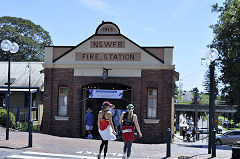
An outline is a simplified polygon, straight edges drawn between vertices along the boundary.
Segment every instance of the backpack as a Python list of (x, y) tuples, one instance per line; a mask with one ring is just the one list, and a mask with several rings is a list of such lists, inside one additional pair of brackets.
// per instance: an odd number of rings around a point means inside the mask
[(124, 112), (123, 120), (123, 124), (121, 125), (126, 126), (134, 126), (133, 117), (131, 117), (133, 118), (129, 120), (128, 117), (128, 112), (126, 112), (125, 114)]
[(125, 113), (123, 119), (122, 132), (122, 136), (124, 140), (124, 141), (131, 140), (135, 140), (134, 135), (134, 126), (133, 117), (130, 121), (127, 117), (128, 113)]

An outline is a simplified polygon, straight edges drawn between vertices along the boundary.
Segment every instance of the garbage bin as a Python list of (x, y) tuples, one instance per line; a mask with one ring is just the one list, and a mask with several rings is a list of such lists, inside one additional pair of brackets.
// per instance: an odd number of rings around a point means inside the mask
[(240, 159), (240, 141), (238, 141), (234, 143), (232, 147), (232, 159)]

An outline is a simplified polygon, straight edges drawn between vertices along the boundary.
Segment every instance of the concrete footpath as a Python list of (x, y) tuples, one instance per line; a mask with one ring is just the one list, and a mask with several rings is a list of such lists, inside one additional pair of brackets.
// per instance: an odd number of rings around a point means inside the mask
[[(28, 151), (49, 153), (60, 154), (77, 155), (79, 154), (89, 156), (94, 156), (98, 153), (101, 140), (90, 139), (76, 138), (61, 137), (44, 134), (38, 133), (33, 133), (33, 148), (28, 148), (28, 132), (10, 131), (9, 140), (5, 140), (6, 138), (6, 132), (4, 128), (0, 127), (0, 148), (19, 149), (24, 151)], [(184, 142), (179, 138), (175, 138), (173, 144), (171, 144), (171, 157), (168, 159), (204, 159), (211, 158), (211, 154), (208, 154), (208, 149), (206, 143), (199, 141), (194, 143), (192, 142)], [(132, 153), (131, 158), (136, 159), (146, 158), (150, 159), (160, 159), (166, 157), (166, 144), (144, 144), (134, 143), (132, 149)], [(121, 158), (122, 154), (123, 142), (117, 141), (110, 141), (109, 146), (107, 158)], [(231, 158), (232, 153), (231, 146), (217, 146), (217, 157), (215, 158), (227, 159)]]

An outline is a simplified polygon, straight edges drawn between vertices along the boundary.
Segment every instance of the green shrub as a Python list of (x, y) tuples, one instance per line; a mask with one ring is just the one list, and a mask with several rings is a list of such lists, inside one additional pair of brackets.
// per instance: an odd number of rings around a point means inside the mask
[(26, 122), (19, 122), (18, 126), (17, 127), (18, 130), (23, 131), (28, 131), (28, 123)]
[[(7, 113), (6, 109), (0, 109), (0, 125), (4, 127), (6, 127)], [(9, 126), (10, 128), (14, 128), (15, 126), (15, 117), (13, 113), (11, 112), (9, 112)]]
[[(16, 125), (16, 129), (20, 130), (21, 131), (25, 131), (25, 132), (29, 131), (28, 128), (28, 122), (18, 122), (17, 127)], [(32, 130), (34, 132), (39, 132), (40, 131), (40, 127), (36, 125), (33, 125)]]

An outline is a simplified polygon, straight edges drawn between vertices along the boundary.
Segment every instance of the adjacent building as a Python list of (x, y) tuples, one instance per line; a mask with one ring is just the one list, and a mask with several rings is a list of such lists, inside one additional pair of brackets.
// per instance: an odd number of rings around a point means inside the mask
[[(30, 87), (30, 93), (32, 101), (32, 112), (31, 116), (33, 121), (35, 125), (41, 125), (41, 122), (43, 110), (43, 105), (42, 101), (43, 97), (44, 75), (41, 71), (43, 70), (42, 62), (11, 62), (10, 81), (10, 93), (9, 110), (16, 116), (16, 121), (23, 122), (27, 122), (28, 120), (29, 95), (29, 85)], [(5, 104), (7, 100), (8, 84), (8, 62), (0, 62), (0, 108), (5, 108)], [(29, 71), (29, 67), (30, 65), (30, 73)], [(29, 79), (31, 83), (29, 84)]]

